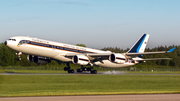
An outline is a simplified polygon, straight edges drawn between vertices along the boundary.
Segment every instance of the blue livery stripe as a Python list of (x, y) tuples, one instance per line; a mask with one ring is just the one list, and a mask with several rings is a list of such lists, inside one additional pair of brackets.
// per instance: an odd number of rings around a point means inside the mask
[(145, 36), (142, 41), (137, 50), (137, 53), (139, 53), (139, 51), (142, 45), (143, 44), (146, 37), (146, 33)]

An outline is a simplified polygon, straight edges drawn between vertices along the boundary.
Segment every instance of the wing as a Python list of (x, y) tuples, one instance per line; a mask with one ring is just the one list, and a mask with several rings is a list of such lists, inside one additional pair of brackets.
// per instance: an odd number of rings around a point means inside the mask
[(79, 55), (83, 55), (87, 57), (91, 60), (93, 60), (93, 62), (98, 61), (106, 60), (110, 58), (108, 57), (113, 53), (100, 53), (96, 54), (90, 53), (85, 53), (83, 54), (66, 54), (65, 57), (72, 58), (74, 56)]
[(91, 53), (80, 54), (76, 54), (72, 53), (74, 54), (67, 54), (64, 56), (71, 57), (77, 55), (82, 55), (94, 57), (99, 57), (108, 56), (112, 54), (113, 53), (99, 53), (95, 54)]
[(149, 52), (137, 53), (125, 53), (125, 55), (130, 56), (136, 55), (136, 56), (140, 55), (151, 54), (158, 54), (163, 53), (172, 52), (177, 48), (175, 47), (169, 50), (170, 51), (165, 51), (153, 52)]
[(88, 57), (88, 58), (91, 62), (95, 62), (98, 61), (102, 62), (102, 60), (108, 60), (110, 55), (113, 54), (121, 54), (125, 56), (127, 60), (128, 59), (131, 59), (137, 61), (142, 61), (157, 60), (162, 60), (171, 59), (169, 58), (160, 58), (146, 59), (139, 58), (138, 55), (153, 54), (158, 54), (163, 53), (172, 52), (176, 49), (174, 48), (168, 51), (151, 52), (137, 53), (110, 53), (112, 52), (106, 53), (96, 53), (98, 54), (92, 53), (86, 53), (80, 54), (76, 53), (66, 54), (65, 57), (70, 58), (74, 57), (73, 56), (79, 55), (83, 56), (82, 55), (86, 57)]
[(166, 53), (166, 51), (160, 51), (158, 52), (149, 52), (137, 53), (125, 53), (125, 55), (130, 56), (137, 55), (135, 56), (142, 55), (151, 54), (155, 54)]
[[(67, 54), (64, 56), (68, 57), (72, 57), (76, 55), (82, 55), (94, 57), (106, 57), (112, 54), (116, 54), (114, 53), (98, 53), (96, 54), (92, 53), (88, 53), (82, 54), (70, 53), (72, 54)], [(177, 48), (175, 47), (171, 49), (168, 51), (164, 51), (154, 52), (150, 52), (136, 53), (120, 53), (128, 56), (139, 55), (152, 54), (158, 54), (163, 53), (172, 52)]]

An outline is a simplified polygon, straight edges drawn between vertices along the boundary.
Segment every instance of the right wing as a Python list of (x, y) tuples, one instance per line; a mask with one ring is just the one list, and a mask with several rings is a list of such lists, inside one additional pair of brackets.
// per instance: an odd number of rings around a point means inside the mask
[(137, 55), (135, 56), (139, 55), (152, 54), (156, 54), (163, 53), (172, 52), (177, 48), (175, 47), (169, 50), (170, 51), (165, 51), (153, 52), (149, 52), (137, 53), (125, 53), (125, 55), (130, 56)]

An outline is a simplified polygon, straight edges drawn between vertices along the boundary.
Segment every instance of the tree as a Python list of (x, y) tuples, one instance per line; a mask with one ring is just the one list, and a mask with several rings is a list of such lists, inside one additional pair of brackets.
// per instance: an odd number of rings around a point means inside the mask
[(53, 60), (50, 60), (52, 61), (45, 66), (59, 66), (59, 63), (57, 61)]
[(86, 45), (82, 44), (76, 44), (76, 46), (86, 47)]
[(2, 43), (0, 47), (1, 49), (0, 48), (1, 55), (0, 53), (1, 56), (0, 57), (1, 61), (0, 59), (1, 63), (0, 65), (3, 66), (9, 66), (10, 65), (12, 61), (11, 60), (12, 56), (11, 58), (11, 52), (9, 48), (3, 44)]

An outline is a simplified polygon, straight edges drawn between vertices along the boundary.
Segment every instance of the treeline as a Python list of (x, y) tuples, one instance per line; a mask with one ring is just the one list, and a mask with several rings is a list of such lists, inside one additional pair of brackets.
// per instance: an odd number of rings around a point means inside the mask
[[(172, 45), (174, 46), (161, 46), (153, 48), (152, 49), (148, 48), (147, 47), (146, 52), (162, 51), (166, 51), (174, 47), (176, 47), (176, 50), (172, 53), (161, 54), (149, 55), (143, 55), (143, 58), (172, 58), (172, 60), (164, 60), (152, 61), (148, 61), (144, 63), (140, 64), (141, 65), (158, 65), (167, 66), (180, 67), (180, 46), (176, 46)], [(31, 62), (27, 60), (27, 55), (23, 54), (21, 56), (21, 61), (18, 60), (18, 56), (16, 55), (16, 51), (13, 50), (9, 48), (2, 43), (0, 45), (0, 66), (38, 66), (38, 64)], [(115, 47), (116, 48), (110, 47), (105, 47), (107, 48), (100, 49), (106, 51), (111, 51), (117, 53), (123, 53), (128, 51), (129, 50), (128, 48), (124, 50), (124, 49), (119, 48)], [(57, 65), (55, 66), (62, 65), (62, 63), (54, 60), (51, 61), (51, 62), (46, 65), (48, 66), (52, 66)]]

